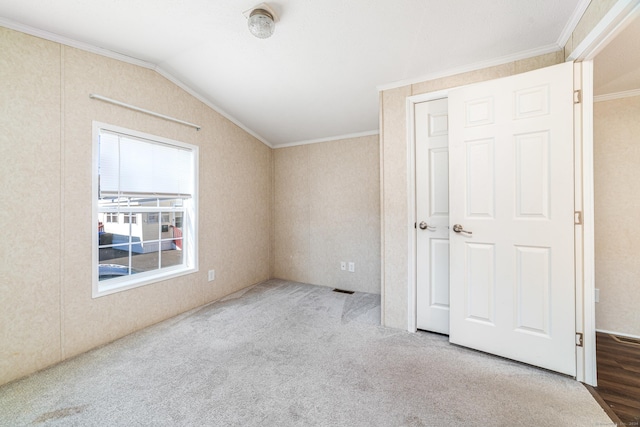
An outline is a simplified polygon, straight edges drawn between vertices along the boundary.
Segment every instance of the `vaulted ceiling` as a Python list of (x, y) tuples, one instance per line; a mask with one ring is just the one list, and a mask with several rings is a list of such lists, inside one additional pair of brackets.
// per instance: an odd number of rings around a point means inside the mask
[(275, 34), (267, 39), (257, 39), (249, 33), (244, 12), (259, 4), (258, 0), (0, 0), (0, 26), (35, 29), (44, 35), (89, 45), (138, 59), (182, 82), (210, 104), (267, 144), (274, 147), (351, 135), (372, 133), (378, 130), (378, 88), (462, 71), (559, 50), (564, 43), (588, 1), (580, 0), (285, 0), (266, 1), (277, 15)]

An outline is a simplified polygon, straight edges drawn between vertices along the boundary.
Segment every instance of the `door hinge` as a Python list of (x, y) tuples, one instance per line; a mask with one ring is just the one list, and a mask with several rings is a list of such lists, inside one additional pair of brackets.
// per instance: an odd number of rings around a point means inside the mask
[(574, 90), (574, 104), (580, 104), (582, 100), (582, 94), (581, 90)]
[(577, 211), (575, 212), (574, 213), (574, 224), (577, 225), (582, 225), (582, 213), (581, 211)]
[(576, 333), (576, 346), (581, 347), (583, 347), (583, 333)]

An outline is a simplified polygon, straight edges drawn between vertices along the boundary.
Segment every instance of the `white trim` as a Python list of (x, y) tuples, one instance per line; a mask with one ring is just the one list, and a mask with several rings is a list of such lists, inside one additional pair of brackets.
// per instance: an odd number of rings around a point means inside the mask
[(582, 74), (582, 176), (583, 246), (582, 257), (583, 279), (582, 305), (583, 309), (584, 358), (583, 362), (584, 376), (581, 380), (585, 383), (597, 387), (596, 339), (595, 334), (596, 323), (595, 308), (595, 220), (594, 197), (594, 163), (593, 145), (594, 139), (593, 130), (594, 126), (593, 103), (593, 61), (583, 61), (581, 65)]
[[(573, 267), (574, 271), (574, 280), (575, 332), (584, 335), (584, 309), (583, 300), (584, 284), (583, 271), (584, 229), (582, 223), (574, 225), (574, 263)], [(574, 149), (573, 162), (574, 184), (573, 192), (574, 204), (574, 212), (583, 212), (582, 177), (582, 119), (583, 105), (578, 103), (574, 103), (573, 108), (573, 143)], [(585, 369), (584, 362), (585, 358), (584, 343), (582, 347), (575, 346), (576, 370), (575, 378), (579, 381), (584, 381), (584, 376)], [(578, 63), (573, 63), (573, 90), (582, 90), (582, 64)]]
[[(199, 147), (194, 145), (109, 124), (93, 121), (92, 126), (92, 220), (93, 227), (92, 240), (92, 298), (96, 298), (185, 275), (198, 272), (198, 222), (199, 212), (198, 208), (199, 166)], [(100, 283), (98, 275), (98, 269), (99, 259), (97, 223), (98, 213), (98, 182), (99, 134), (102, 129), (149, 140), (161, 142), (189, 149), (192, 155), (194, 179), (193, 186), (193, 193), (191, 199), (192, 207), (184, 212), (190, 217), (186, 223), (187, 228), (184, 232), (184, 236), (190, 236), (182, 242), (188, 246), (184, 248), (185, 261), (183, 265), (145, 272), (124, 278), (116, 278), (109, 281), (111, 283)]]
[(594, 102), (601, 102), (619, 99), (631, 97), (640, 96), (640, 89), (630, 90), (626, 91), (613, 93), (594, 96)]
[(556, 43), (559, 46), (565, 46), (591, 2), (591, 0), (580, 0), (579, 4), (576, 7), (571, 17), (567, 22)]
[(583, 354), (584, 377), (582, 381), (590, 385), (597, 385), (597, 374), (595, 333), (596, 329), (595, 304), (595, 243), (594, 196), (593, 139), (593, 60), (600, 51), (630, 22), (640, 13), (640, 0), (619, 0), (570, 55), (567, 60), (582, 60), (582, 184), (583, 206), (583, 287), (582, 300), (578, 302), (582, 304), (583, 314), (584, 349)]
[(347, 134), (343, 135), (321, 138), (289, 143), (273, 145), (272, 148), (276, 149), (283, 148), (326, 142), (336, 141), (341, 140), (353, 138), (376, 135), (380, 134), (380, 130), (370, 130), (372, 131), (367, 131)]
[(589, 260), (594, 258), (594, 218), (593, 193), (593, 61), (584, 61), (578, 64), (579, 68), (574, 78), (575, 89), (580, 89), (582, 93), (581, 103), (577, 105), (575, 136), (576, 140), (576, 153), (575, 164), (576, 172), (575, 185), (576, 210), (582, 212), (582, 225), (576, 225), (576, 258), (575, 262), (576, 274), (576, 332), (583, 333), (583, 347), (577, 347), (577, 370), (576, 379), (592, 386), (597, 386), (595, 328), (595, 286), (593, 265)]
[[(385, 310), (387, 302), (386, 299), (386, 272), (385, 268), (386, 258), (386, 244), (385, 235), (386, 231), (385, 224), (386, 219), (385, 214), (385, 170), (384, 165), (385, 163), (383, 138), (381, 136), (378, 140), (379, 164), (379, 180), (380, 190), (379, 194), (380, 212), (380, 279), (380, 284), (381, 304), (380, 306), (381, 326), (386, 326), (387, 320)], [(378, 93), (379, 113), (379, 119), (380, 134), (382, 135), (384, 131), (384, 98), (382, 93)]]
[(99, 276), (97, 264), (99, 259), (99, 235), (96, 222), (98, 217), (98, 205), (97, 201), (99, 196), (99, 134), (100, 124), (94, 121), (92, 124), (92, 196), (91, 200), (92, 212), (91, 216), (92, 240), (91, 246), (92, 252), (91, 264), (92, 278), (91, 286), (92, 292), (92, 298), (96, 298), (98, 291)]
[(407, 330), (410, 332), (417, 332), (417, 263), (416, 248), (417, 240), (415, 224), (416, 222), (416, 185), (415, 178), (416, 174), (415, 155), (416, 144), (415, 139), (415, 105), (419, 103), (436, 100), (448, 97), (449, 90), (441, 90), (408, 97), (406, 103), (406, 116), (407, 166), (408, 174), (407, 178), (408, 224), (408, 255), (407, 308)]
[(149, 69), (155, 69), (156, 65), (152, 63), (123, 54), (82, 42), (63, 36), (33, 27), (2, 17), (0, 17), (0, 26), (4, 27), (47, 40), (103, 56), (118, 60), (127, 63)]
[(640, 0), (618, 0), (617, 2), (588, 34), (585, 38), (567, 57), (567, 61), (580, 60), (588, 60), (592, 59), (631, 22), (634, 18), (640, 14)]
[(624, 333), (612, 331), (604, 330), (600, 329), (596, 329), (597, 332), (615, 335), (624, 337), (636, 339), (640, 339), (640, 336)]
[(418, 77), (389, 83), (377, 86), (377, 91), (383, 91), (436, 79), (484, 69), (516, 61), (530, 58), (559, 51), (563, 49), (556, 44), (552, 44), (506, 56), (450, 69), (436, 72)]
[(0, 16), (0, 26), (68, 46), (103, 56), (134, 65), (153, 70), (186, 92), (212, 109), (237, 126), (272, 149), (274, 145), (260, 135), (250, 129), (235, 118), (187, 85), (157, 65), (149, 62), (103, 48), (98, 47), (63, 36), (19, 23)]
[(416, 177), (415, 166), (415, 104), (409, 96), (406, 101), (406, 120), (407, 126), (406, 130), (407, 150), (407, 168), (408, 172), (407, 181), (407, 192), (408, 216), (407, 221), (408, 233), (408, 258), (407, 275), (408, 279), (407, 288), (408, 292), (407, 295), (407, 330), (412, 333), (417, 331), (417, 288), (416, 284), (417, 276), (417, 238), (415, 225), (417, 221), (416, 216), (416, 198), (415, 194), (416, 188), (415, 175)]

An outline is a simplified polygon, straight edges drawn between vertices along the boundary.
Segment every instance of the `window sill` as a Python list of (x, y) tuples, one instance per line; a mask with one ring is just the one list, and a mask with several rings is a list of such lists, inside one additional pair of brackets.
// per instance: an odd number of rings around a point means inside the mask
[(96, 298), (148, 285), (159, 282), (194, 273), (199, 270), (195, 267), (176, 266), (160, 271), (152, 271), (145, 273), (140, 273), (129, 276), (125, 276), (121, 278), (116, 278), (103, 281), (99, 281), (97, 277), (94, 278), (92, 292), (92, 298)]

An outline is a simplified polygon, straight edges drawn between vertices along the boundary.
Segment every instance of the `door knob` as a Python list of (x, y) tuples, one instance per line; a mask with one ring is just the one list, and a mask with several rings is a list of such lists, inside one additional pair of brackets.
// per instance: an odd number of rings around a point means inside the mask
[(419, 227), (420, 229), (424, 230), (426, 229), (433, 230), (436, 228), (432, 226), (429, 226), (425, 221), (421, 221), (423, 222), (420, 222)]
[(455, 224), (454, 226), (453, 224), (453, 231), (457, 233), (463, 233), (467, 234), (472, 235), (472, 232), (465, 230), (464, 230), (463, 226), (459, 224)]

